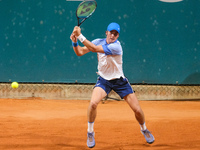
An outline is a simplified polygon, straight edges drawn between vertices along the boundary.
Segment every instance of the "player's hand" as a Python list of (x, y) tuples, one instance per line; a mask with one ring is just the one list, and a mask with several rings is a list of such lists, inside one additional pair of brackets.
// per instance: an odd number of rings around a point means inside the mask
[(81, 28), (77, 26), (75, 26), (73, 32), (73, 33), (77, 38), (81, 33)]
[(77, 40), (76, 36), (72, 33), (70, 37), (70, 38), (72, 41), (72, 42), (76, 43), (77, 41)]

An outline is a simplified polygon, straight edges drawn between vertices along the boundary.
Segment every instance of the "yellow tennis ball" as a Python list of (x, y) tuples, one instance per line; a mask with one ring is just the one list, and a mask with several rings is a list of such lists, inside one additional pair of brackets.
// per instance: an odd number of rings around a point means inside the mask
[(17, 82), (12, 82), (11, 87), (14, 88), (18, 88), (18, 86), (19, 86)]

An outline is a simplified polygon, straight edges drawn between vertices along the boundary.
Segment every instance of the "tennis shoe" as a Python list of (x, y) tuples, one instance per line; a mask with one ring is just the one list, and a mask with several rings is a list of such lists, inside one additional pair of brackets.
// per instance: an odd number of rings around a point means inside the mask
[(155, 138), (154, 137), (148, 129), (144, 130), (141, 130), (141, 132), (144, 136), (147, 142), (147, 143), (152, 144), (155, 140)]
[(87, 145), (89, 148), (93, 148), (95, 145), (94, 132), (90, 133), (89, 131), (87, 134)]

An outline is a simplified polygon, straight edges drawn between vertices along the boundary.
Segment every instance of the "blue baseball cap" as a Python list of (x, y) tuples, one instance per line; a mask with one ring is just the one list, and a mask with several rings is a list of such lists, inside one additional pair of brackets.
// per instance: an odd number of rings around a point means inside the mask
[(114, 22), (113, 22), (109, 24), (107, 28), (107, 32), (108, 31), (116, 30), (119, 34), (120, 32), (120, 28), (119, 24), (118, 24)]

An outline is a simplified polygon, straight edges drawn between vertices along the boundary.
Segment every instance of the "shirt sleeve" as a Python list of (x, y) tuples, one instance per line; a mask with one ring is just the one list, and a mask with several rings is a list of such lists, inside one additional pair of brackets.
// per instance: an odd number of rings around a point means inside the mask
[(120, 44), (116, 42), (114, 43), (113, 43), (106, 45), (102, 45), (103, 48), (106, 55), (121, 55), (122, 53), (122, 48)]
[(97, 44), (99, 40), (98, 39), (94, 39), (96, 40), (91, 41), (94, 45), (98, 45)]

